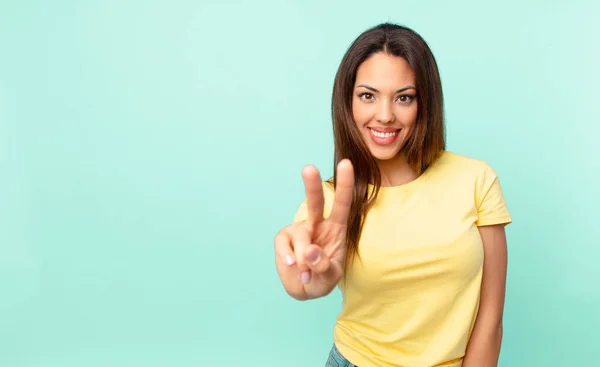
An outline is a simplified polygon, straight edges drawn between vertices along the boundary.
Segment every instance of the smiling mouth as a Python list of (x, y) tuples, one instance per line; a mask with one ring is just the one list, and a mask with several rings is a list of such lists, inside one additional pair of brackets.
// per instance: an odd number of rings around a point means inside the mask
[(375, 137), (383, 139), (388, 139), (396, 136), (401, 130), (401, 129), (390, 131), (385, 132), (379, 131), (369, 127), (370, 128), (368, 128)]

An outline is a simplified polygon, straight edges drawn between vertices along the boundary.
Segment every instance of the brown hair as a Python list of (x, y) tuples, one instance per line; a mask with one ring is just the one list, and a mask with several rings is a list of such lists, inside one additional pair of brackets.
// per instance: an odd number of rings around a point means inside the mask
[[(418, 108), (417, 119), (411, 134), (403, 144), (401, 151), (405, 154), (412, 169), (420, 176), (433, 162), (445, 148), (445, 135), (443, 105), (443, 96), (440, 77), (434, 56), (425, 41), (414, 31), (406, 27), (389, 23), (382, 23), (362, 33), (351, 45), (344, 56), (335, 77), (332, 99), (332, 117), (335, 149), (334, 156), (334, 176), (327, 181), (335, 188), (336, 176), (336, 167), (341, 159), (348, 158), (353, 164), (355, 175), (354, 191), (347, 225), (346, 242), (347, 247), (345, 265), (349, 264), (358, 253), (358, 246), (365, 215), (375, 200), (381, 186), (381, 175), (376, 161), (362, 139), (352, 115), (352, 96), (358, 67), (373, 54), (380, 52), (404, 58), (415, 72)], [(368, 191), (368, 183), (372, 183), (375, 187), (370, 197)]]

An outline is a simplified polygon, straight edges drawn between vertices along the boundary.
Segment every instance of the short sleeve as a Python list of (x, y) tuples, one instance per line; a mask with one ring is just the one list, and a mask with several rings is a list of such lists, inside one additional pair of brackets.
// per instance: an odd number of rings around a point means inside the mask
[(476, 226), (481, 226), (499, 224), (508, 224), (513, 221), (508, 210), (502, 190), (499, 179), (495, 171), (485, 162), (482, 171), (477, 180), (475, 196), (478, 218), (476, 222)]
[[(330, 216), (333, 205), (334, 197), (334, 190), (332, 185), (326, 182), (322, 182), (324, 197), (324, 217), (326, 218)], [(293, 222), (294, 223), (300, 222), (306, 220), (308, 216), (307, 202), (306, 201), (302, 202), (294, 217)]]

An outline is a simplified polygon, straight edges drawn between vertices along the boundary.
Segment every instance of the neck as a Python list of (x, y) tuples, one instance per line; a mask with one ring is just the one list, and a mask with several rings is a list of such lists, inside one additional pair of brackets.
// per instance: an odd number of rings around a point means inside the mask
[(406, 158), (403, 154), (400, 154), (394, 158), (388, 160), (378, 161), (378, 165), (381, 175), (381, 183), (383, 187), (396, 186), (403, 185), (415, 180), (418, 176), (414, 170), (410, 167)]

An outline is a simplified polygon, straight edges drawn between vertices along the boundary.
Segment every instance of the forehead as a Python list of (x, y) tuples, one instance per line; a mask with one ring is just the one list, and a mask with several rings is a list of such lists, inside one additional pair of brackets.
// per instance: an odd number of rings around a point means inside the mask
[(404, 58), (379, 52), (373, 55), (363, 62), (357, 70), (356, 79), (356, 85), (361, 84), (367, 84), (377, 89), (384, 90), (388, 87), (391, 91), (410, 84), (415, 86), (415, 79), (414, 72), (408, 63)]

